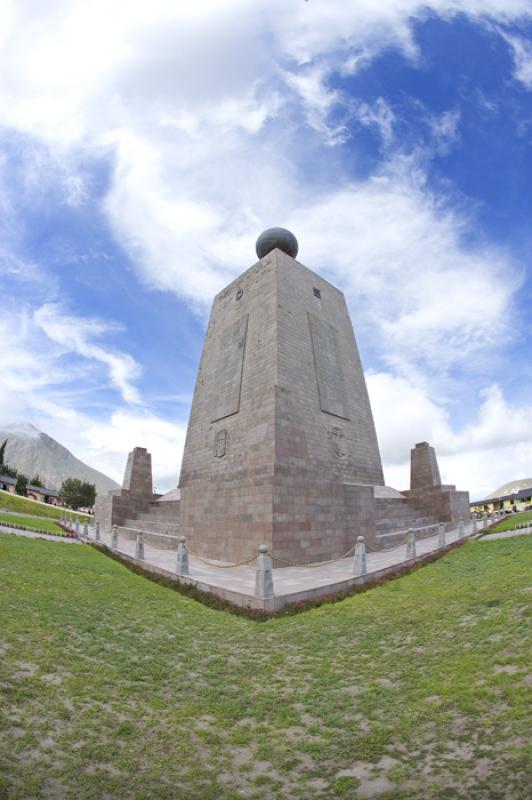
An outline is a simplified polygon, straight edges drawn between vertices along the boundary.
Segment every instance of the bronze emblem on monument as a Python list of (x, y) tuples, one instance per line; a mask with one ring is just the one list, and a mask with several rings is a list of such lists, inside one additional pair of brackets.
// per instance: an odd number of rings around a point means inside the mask
[(216, 434), (215, 438), (214, 449), (214, 453), (215, 457), (220, 458), (224, 456), (226, 452), (227, 444), (227, 430), (223, 429)]
[(333, 450), (336, 455), (341, 458), (347, 456), (348, 452), (348, 446), (343, 431), (338, 427), (334, 427), (329, 430), (329, 438)]

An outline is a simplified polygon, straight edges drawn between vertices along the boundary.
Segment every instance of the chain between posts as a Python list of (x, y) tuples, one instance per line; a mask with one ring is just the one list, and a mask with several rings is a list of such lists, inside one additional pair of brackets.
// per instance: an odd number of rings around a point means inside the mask
[(344, 554), (334, 559), (326, 561), (319, 562), (315, 562), (308, 564), (297, 564), (293, 562), (286, 560), (272, 554), (271, 556), (272, 560), (289, 566), (301, 568), (313, 568), (334, 563), (348, 557), (355, 552), (356, 544), (351, 548)]
[[(388, 552), (404, 545), (407, 543), (408, 538), (410, 531), (407, 531), (403, 538), (399, 543), (387, 548), (382, 548), (379, 550), (375, 552), (379, 553), (384, 552)], [(415, 534), (416, 530), (416, 529), (412, 529)]]
[[(344, 554), (334, 559), (306, 564), (300, 564), (284, 559), (272, 554), (270, 556), (273, 561), (293, 567), (302, 568), (314, 568), (330, 564), (335, 563), (348, 557), (354, 553), (356, 547), (356, 543)], [(234, 568), (250, 564), (256, 561), (257, 556), (255, 555), (248, 559), (240, 562), (228, 564), (222, 564), (211, 561), (200, 556), (188, 547), (188, 553), (202, 563), (208, 566), (220, 569)], [(388, 548), (384, 548), (376, 552), (387, 552), (406, 544), (410, 531), (407, 531), (402, 541)], [(129, 528), (123, 528), (127, 530), (136, 530), (142, 533), (145, 533), (139, 529)]]
[(232, 564), (221, 564), (213, 562), (203, 558), (193, 551), (188, 548), (188, 553), (196, 558), (196, 559), (205, 564), (212, 567), (224, 569), (237, 567), (249, 564), (256, 561), (257, 557), (256, 555), (247, 560), (240, 562)]

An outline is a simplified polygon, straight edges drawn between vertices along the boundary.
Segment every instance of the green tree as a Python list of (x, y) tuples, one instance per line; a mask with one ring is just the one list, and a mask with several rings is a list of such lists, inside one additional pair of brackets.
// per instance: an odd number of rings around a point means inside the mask
[(81, 507), (90, 507), (94, 505), (96, 496), (96, 485), (73, 478), (68, 478), (62, 483), (59, 494), (61, 501), (66, 505), (74, 509)]
[(3, 467), (4, 465), (5, 451), (7, 443), (7, 438), (0, 446), (0, 467)]
[(44, 485), (40, 479), (39, 475), (38, 474), (32, 478), (29, 482), (29, 484), (38, 487), (44, 487)]
[(16, 477), (17, 481), (15, 490), (17, 494), (24, 496), (26, 495), (26, 488), (28, 483), (28, 479), (25, 475), (18, 473)]
[(3, 464), (5, 465), (0, 465), (0, 469), (2, 473), (11, 477), (16, 478), (18, 474), (16, 469), (11, 467), (7, 464)]

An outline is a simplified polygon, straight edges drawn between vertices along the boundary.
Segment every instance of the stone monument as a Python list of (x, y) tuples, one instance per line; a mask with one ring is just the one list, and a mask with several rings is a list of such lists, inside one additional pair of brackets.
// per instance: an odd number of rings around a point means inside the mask
[(344, 295), (334, 286), (296, 260), (299, 245), (291, 232), (276, 227), (265, 232), (257, 240), (258, 261), (214, 298), (192, 403), (178, 489), (159, 499), (152, 492), (147, 460), (138, 447), (127, 466), (123, 489), (101, 505), (108, 523), (135, 525), (134, 519), (142, 520), (143, 530), (161, 531), (172, 518), (175, 533), (186, 536), (190, 550), (204, 557), (234, 563), (255, 557), (260, 545), (266, 546), (277, 567), (290, 563), (306, 564), (336, 558), (354, 547), (358, 536), (363, 535), (369, 551), (402, 541), (406, 530), (458, 519), (469, 496), (441, 483), (434, 451), (424, 442), (412, 450), (412, 490), (402, 493), (384, 485), (382, 466), (365, 379)]
[(461, 518), (465, 520), (469, 519), (470, 510), (469, 505), (469, 493), (464, 491), (457, 491), (455, 485), (442, 485), (439, 469), (434, 448), (426, 442), (420, 442), (411, 451), (411, 490), (403, 493), (418, 509), (437, 516), (440, 521), (451, 522)]
[(126, 519), (147, 510), (150, 503), (157, 499), (158, 495), (153, 494), (151, 454), (144, 447), (136, 447), (129, 453), (123, 483), (121, 489), (111, 491), (106, 495), (98, 494), (95, 506), (95, 519), (110, 531), (112, 524), (123, 525)]
[(353, 532), (366, 533), (364, 505), (373, 485), (385, 483), (364, 376), (344, 296), (336, 287), (295, 260), (297, 243), (283, 232), (274, 232), (260, 238), (256, 249), (261, 260), (217, 295), (214, 300), (191, 409), (179, 485), (181, 492), (181, 528), (192, 546), (199, 554), (230, 561), (252, 556), (262, 542), (279, 557), (296, 562), (316, 561), (340, 555), (352, 546)]

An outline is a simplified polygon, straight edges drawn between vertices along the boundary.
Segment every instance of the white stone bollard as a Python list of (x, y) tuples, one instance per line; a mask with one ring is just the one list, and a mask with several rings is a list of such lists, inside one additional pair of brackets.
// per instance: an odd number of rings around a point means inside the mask
[(118, 545), (118, 533), (117, 526), (115, 523), (113, 526), (112, 524), (111, 543), (111, 548), (113, 549), (117, 549)]
[(359, 576), (363, 575), (367, 573), (367, 565), (365, 541), (363, 536), (358, 536), (354, 554), (353, 567), (354, 575)]
[(473, 516), (472, 525), (472, 534), (470, 535), (476, 535), (478, 532), (478, 524), (476, 515)]
[(99, 521), (96, 521), (95, 524), (95, 539), (96, 541), (100, 541), (101, 540), (100, 529), (100, 525)]
[(458, 531), (458, 537), (456, 538), (460, 539), (464, 538), (465, 534), (464, 522), (462, 517), (459, 518)]
[(273, 576), (272, 571), (273, 566), (271, 557), (268, 554), (268, 549), (267, 545), (263, 544), (259, 546), (259, 554), (257, 558), (255, 592), (255, 596), (260, 599), (266, 599), (274, 596)]
[(483, 514), (483, 528), (485, 529), (488, 525), (488, 515), (486, 511)]
[(406, 554), (405, 559), (408, 560), (412, 559), (416, 557), (416, 539), (414, 530), (410, 529), (407, 534), (406, 545)]
[(135, 553), (135, 558), (139, 560), (144, 560), (144, 547), (143, 532), (139, 532), (137, 535)]
[(86, 521), (83, 525), (83, 536), (88, 538), (89, 536), (89, 534), (88, 525)]
[(438, 547), (441, 548), (446, 546), (446, 534), (445, 527), (444, 523), (439, 523), (438, 529)]
[(177, 553), (176, 574), (184, 576), (189, 575), (189, 571), (188, 550), (186, 542), (187, 541), (185, 536), (181, 536), (178, 544)]
[(76, 533), (77, 534), (79, 535), (80, 530), (79, 526), (79, 522), (76, 517), (76, 519), (74, 525), (74, 529)]

